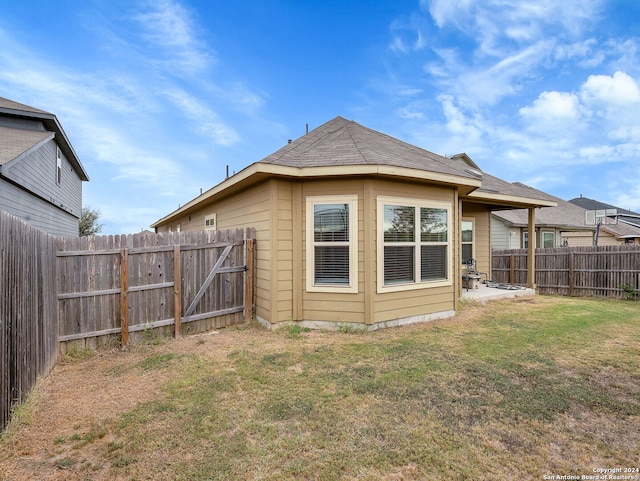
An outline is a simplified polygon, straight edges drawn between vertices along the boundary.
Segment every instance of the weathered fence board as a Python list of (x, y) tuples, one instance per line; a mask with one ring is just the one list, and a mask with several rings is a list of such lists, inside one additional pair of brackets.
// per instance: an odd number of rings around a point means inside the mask
[(15, 217), (0, 210), (0, 432), (7, 426), (13, 405), (23, 402), (39, 376), (45, 375), (56, 362), (58, 353), (57, 334), (58, 327), (55, 266), (56, 248), (54, 237), (27, 224)]
[[(627, 298), (640, 290), (640, 245), (620, 245), (615, 246), (552, 248), (536, 249), (536, 283), (539, 293), (577, 296), (589, 296), (619, 298)], [(526, 285), (527, 265), (527, 249), (519, 250), (497, 250), (492, 252), (492, 281)]]
[[(132, 333), (149, 332), (154, 329), (171, 327), (173, 335), (177, 336), (184, 332), (197, 332), (244, 322), (243, 312), (247, 311), (245, 295), (247, 269), (246, 256), (247, 246), (254, 244), (255, 230), (249, 229), (239, 230), (186, 233), (141, 234), (126, 236), (102, 236), (86, 238), (59, 238), (58, 267), (58, 300), (60, 304), (60, 342), (82, 340), (84, 347), (94, 347), (101, 344), (113, 342), (113, 334), (120, 334), (120, 343), (127, 344)], [(184, 314), (184, 306), (189, 306)]]

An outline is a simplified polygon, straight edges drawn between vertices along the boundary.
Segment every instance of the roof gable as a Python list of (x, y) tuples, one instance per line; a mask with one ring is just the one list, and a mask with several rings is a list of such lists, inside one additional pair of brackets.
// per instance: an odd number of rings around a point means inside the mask
[(56, 116), (51, 113), (1, 97), (0, 98), (0, 116), (17, 119), (40, 120), (47, 131), (55, 133), (55, 138), (58, 145), (74, 169), (81, 180), (88, 181), (89, 177), (72, 146)]
[(14, 129), (0, 126), (0, 166), (5, 165), (11, 161), (26, 153), (43, 142), (49, 140), (54, 137), (54, 133), (47, 131), (31, 131), (19, 129)]

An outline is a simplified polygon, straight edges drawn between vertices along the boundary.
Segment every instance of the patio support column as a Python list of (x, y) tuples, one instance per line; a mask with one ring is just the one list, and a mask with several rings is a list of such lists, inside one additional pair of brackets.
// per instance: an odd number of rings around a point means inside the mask
[(528, 214), (528, 253), (527, 260), (528, 264), (527, 269), (527, 282), (526, 286), (529, 288), (535, 289), (535, 245), (536, 241), (535, 222), (535, 207), (530, 207)]

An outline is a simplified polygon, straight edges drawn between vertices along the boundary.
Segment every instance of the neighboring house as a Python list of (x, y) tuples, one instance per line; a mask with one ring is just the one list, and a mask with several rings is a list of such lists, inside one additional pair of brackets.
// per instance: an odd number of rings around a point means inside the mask
[(629, 210), (624, 209), (592, 199), (586, 198), (582, 196), (572, 199), (569, 202), (581, 207), (585, 210), (585, 224), (593, 226), (597, 234), (596, 237), (597, 245), (640, 244), (640, 214)]
[(41, 110), (0, 97), (0, 209), (20, 218), (40, 229), (55, 235), (66, 236), (77, 236), (82, 207), (82, 181), (88, 181), (87, 174), (79, 160), (55, 115)]
[[(568, 246), (592, 246), (596, 227), (585, 225), (585, 210), (581, 207), (553, 196), (538, 191), (520, 183), (515, 183), (523, 188), (532, 190), (547, 198), (556, 202), (557, 207), (546, 207), (536, 211), (535, 239), (535, 247), (550, 248)], [(524, 209), (517, 210), (493, 211), (491, 217), (491, 245), (493, 249), (516, 249), (527, 248), (529, 242), (528, 211)]]
[[(337, 117), (234, 175), (153, 224), (157, 232), (255, 227), (257, 240), (256, 317), (263, 325), (272, 326), (282, 322), (297, 322), (310, 327), (336, 327), (336, 323), (351, 323), (370, 329), (393, 326), (452, 316), (462, 293), (462, 260), (469, 256), (475, 257), (479, 271), (491, 272), (490, 214), (493, 209), (528, 208), (533, 222), (537, 207), (557, 205), (537, 192), (485, 174), (464, 154), (448, 158), (427, 151), (345, 119)], [(532, 254), (529, 272), (531, 285), (534, 272)]]

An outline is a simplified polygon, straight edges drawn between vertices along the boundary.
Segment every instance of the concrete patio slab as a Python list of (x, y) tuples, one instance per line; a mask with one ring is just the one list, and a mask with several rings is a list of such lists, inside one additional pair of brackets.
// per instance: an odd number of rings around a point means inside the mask
[[(496, 284), (488, 284), (480, 283), (477, 289), (469, 289), (463, 288), (461, 300), (462, 299), (472, 300), (482, 302), (486, 302), (490, 300), (532, 296), (536, 294), (535, 289), (526, 288), (517, 286), (512, 286), (512, 288), (506, 288), (490, 287)], [(503, 284), (500, 286), (508, 286)]]

